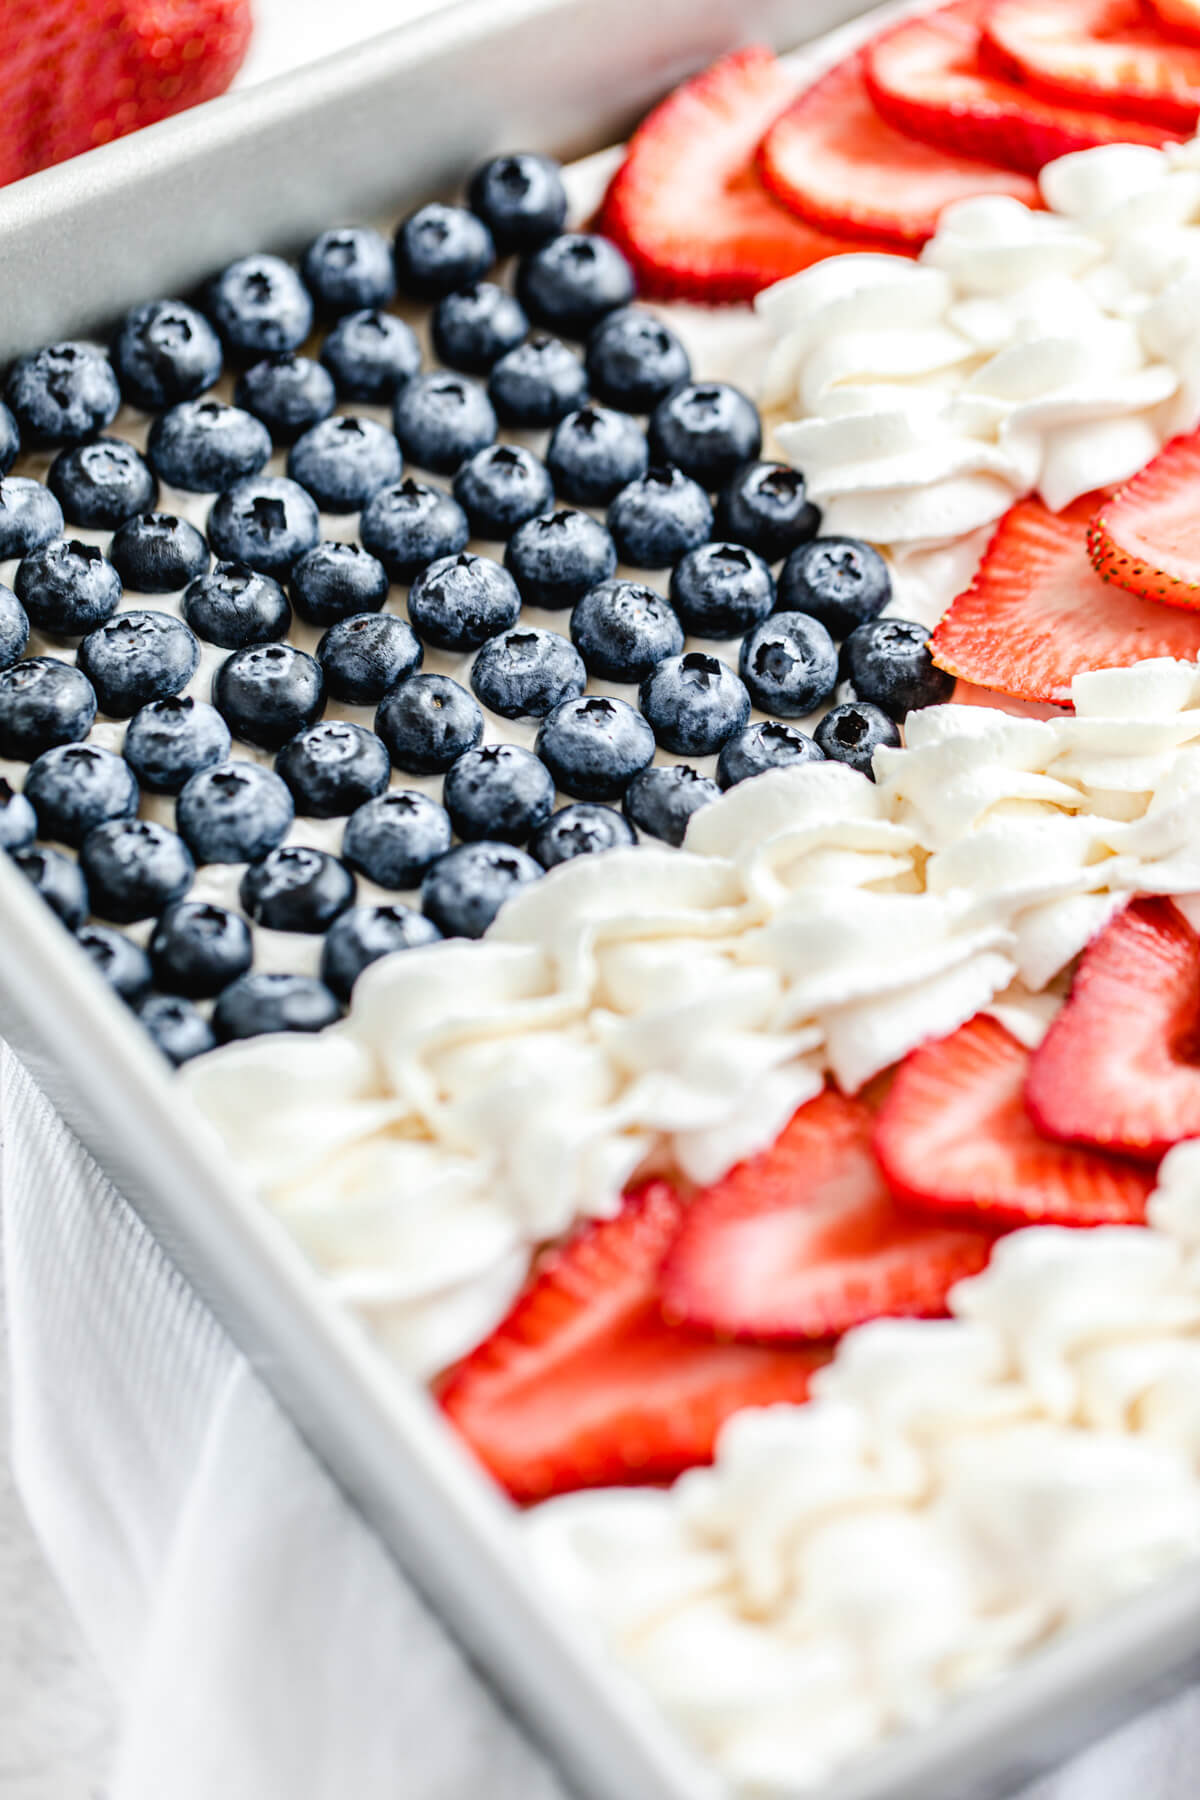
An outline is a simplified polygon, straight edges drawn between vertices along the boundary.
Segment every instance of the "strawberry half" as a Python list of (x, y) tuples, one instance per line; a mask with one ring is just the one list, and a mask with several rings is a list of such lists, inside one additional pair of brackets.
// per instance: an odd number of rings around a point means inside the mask
[(734, 1337), (783, 1342), (827, 1337), (879, 1316), (932, 1316), (942, 1314), (950, 1286), (986, 1265), (995, 1234), (976, 1225), (948, 1226), (908, 1216), (897, 1207), (882, 1179), (871, 1150), (872, 1111), (862, 1102), (828, 1090), (798, 1111), (773, 1148), (741, 1164), (694, 1200), (662, 1275), (667, 1309), (690, 1323)]
[(759, 151), (759, 167), (765, 184), (786, 205), (812, 225), (839, 234), (867, 235), (880, 246), (914, 251), (933, 234), (941, 211), (954, 201), (981, 194), (1007, 194), (1032, 207), (1041, 205), (1036, 184), (1024, 175), (944, 152), (899, 132), (877, 113), (866, 86), (864, 57), (860, 54), (836, 66), (793, 102), (768, 130)]
[(1086, 670), (1128, 666), (1142, 659), (1167, 656), (1190, 661), (1200, 660), (1200, 617), (1158, 607), (1102, 580), (1088, 561), (1086, 529), (1096, 502), (1089, 496), (1056, 515), (1035, 497), (1016, 504), (1002, 519), (970, 587), (954, 601), (932, 635), (931, 646), (935, 663), (967, 681), (1027, 700), (1070, 704), (1072, 677)]
[(1098, 936), (1082, 957), (1068, 1000), (1032, 1060), (1026, 1091), (1027, 1106), (1039, 1127), (1053, 1137), (1156, 1160), (1174, 1143), (1200, 1134), (1200, 939), (1179, 911), (1166, 899), (1142, 899), (1129, 906)]
[(1200, 0), (1150, 0), (1154, 13), (1168, 31), (1190, 38), (1200, 38)]
[(881, 116), (898, 129), (956, 155), (977, 158), (1036, 174), (1048, 160), (1112, 141), (1160, 145), (1174, 136), (1163, 128), (1100, 112), (1053, 103), (986, 66), (980, 59), (982, 7), (970, 0), (905, 21), (876, 39), (866, 50), (865, 73), (869, 94)]
[(1199, 432), (1176, 439), (1097, 510), (1088, 527), (1088, 550), (1092, 565), (1104, 580), (1113, 582), (1146, 600), (1186, 609), (1200, 609), (1200, 436)]
[(830, 1358), (828, 1349), (781, 1350), (724, 1344), (664, 1322), (659, 1286), (661, 1264), (681, 1225), (685, 1204), (668, 1184), (655, 1181), (627, 1196), (616, 1219), (587, 1225), (563, 1249), (546, 1256), (504, 1323), (444, 1379), (440, 1404), (476, 1454), (516, 1500), (528, 1502), (587, 1486), (666, 1480), (711, 1458), (716, 1434), (729, 1414), (746, 1407), (804, 1400), (812, 1373)]
[(1146, 1201), (1153, 1184), (1151, 1173), (1136, 1163), (1053, 1141), (1041, 1134), (1026, 1111), (1023, 1092), (1032, 1055), (1000, 1022), (981, 1014), (945, 1039), (917, 1048), (901, 1064), (875, 1123), (874, 1148), (886, 1181), (897, 1198), (930, 1213), (1012, 1225), (1046, 1223), (1075, 1226), (1144, 1222)]
[(848, 247), (802, 224), (766, 192), (753, 165), (756, 149), (766, 129), (792, 97), (796, 86), (769, 50), (753, 46), (729, 56), (675, 90), (639, 125), (608, 191), (596, 224), (622, 248), (635, 268), (643, 294), (716, 303), (749, 300), (762, 289)]
[(1167, 38), (1139, 0), (1000, 0), (987, 14), (983, 33), (994, 52), (1038, 92), (1079, 105), (1095, 106), (1181, 131), (1194, 131), (1200, 114), (1200, 47)]

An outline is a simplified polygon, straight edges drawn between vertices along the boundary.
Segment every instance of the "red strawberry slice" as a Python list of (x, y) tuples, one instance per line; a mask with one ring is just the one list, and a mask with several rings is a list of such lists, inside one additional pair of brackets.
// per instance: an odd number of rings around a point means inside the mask
[(1168, 32), (1192, 38), (1200, 38), (1200, 3), (1196, 0), (1151, 0), (1153, 12)]
[(1084, 670), (1128, 666), (1142, 659), (1166, 656), (1192, 661), (1200, 659), (1200, 617), (1154, 605), (1100, 579), (1088, 560), (1086, 527), (1096, 502), (1089, 496), (1056, 515), (1035, 497), (1016, 504), (1002, 519), (971, 586), (955, 600), (933, 633), (931, 644), (935, 663), (967, 681), (1023, 699), (1069, 704), (1072, 678)]
[(1099, 507), (1088, 527), (1088, 552), (1094, 568), (1104, 580), (1113, 582), (1146, 600), (1188, 609), (1200, 609), (1200, 436), (1200, 432), (1172, 440), (1146, 467)]
[(1065, 154), (1111, 142), (1136, 142), (1160, 146), (1174, 135), (1160, 126), (1140, 123), (1111, 114), (1053, 103), (987, 67), (980, 59), (982, 5), (967, 1), (906, 21), (879, 37), (867, 48), (865, 70), (868, 93), (882, 117), (897, 128), (954, 155), (978, 158), (1034, 174), (1047, 162)]
[(998, 1021), (980, 1014), (947, 1038), (918, 1048), (902, 1063), (876, 1120), (874, 1148), (886, 1181), (897, 1199), (938, 1215), (1013, 1225), (1035, 1222), (1077, 1226), (1144, 1222), (1146, 1201), (1154, 1181), (1149, 1171), (1136, 1163), (1052, 1141), (1041, 1134), (1027, 1113), (1023, 1092), (1032, 1054)]
[(796, 86), (768, 49), (753, 46), (725, 58), (674, 91), (637, 128), (601, 209), (597, 225), (619, 244), (636, 269), (642, 291), (647, 295), (717, 303), (750, 300), (758, 291), (829, 256), (844, 252), (848, 246), (802, 224), (766, 192), (754, 167), (755, 150), (767, 128), (792, 97)]
[(998, 56), (1040, 93), (1078, 105), (1099, 107), (1181, 131), (1194, 131), (1200, 114), (1200, 48), (1166, 37), (1152, 14), (1137, 0), (999, 0), (985, 18), (985, 37)]
[(897, 131), (878, 114), (867, 91), (862, 54), (837, 65), (794, 101), (767, 132), (759, 151), (759, 168), (766, 186), (801, 218), (823, 230), (876, 238), (878, 246), (915, 250), (933, 234), (939, 214), (950, 203), (978, 194), (1006, 194), (1034, 207), (1041, 205), (1036, 184), (1024, 175), (939, 150)]
[(723, 1343), (665, 1322), (659, 1290), (659, 1268), (683, 1221), (684, 1203), (668, 1184), (655, 1181), (627, 1197), (616, 1219), (586, 1226), (565, 1248), (546, 1257), (505, 1321), (483, 1345), (451, 1371), (441, 1390), (441, 1406), (482, 1461), (516, 1500), (528, 1502), (586, 1486), (666, 1480), (711, 1458), (716, 1434), (729, 1414), (745, 1407), (804, 1400), (812, 1372), (830, 1358), (829, 1349), (780, 1350)]
[(1029, 1112), (1043, 1132), (1061, 1139), (1154, 1160), (1179, 1140), (1200, 1135), (1200, 939), (1179, 911), (1166, 899), (1142, 899), (1129, 906), (1101, 933), (1083, 955), (1067, 1002), (1032, 1060), (1025, 1096)]
[(773, 1148), (743, 1163), (695, 1199), (662, 1274), (666, 1307), (689, 1323), (731, 1336), (772, 1342), (823, 1338), (879, 1316), (931, 1316), (943, 1313), (949, 1287), (986, 1264), (995, 1233), (974, 1223), (953, 1227), (912, 1217), (900, 1210), (886, 1188), (871, 1151), (872, 1112), (863, 1102), (828, 1090), (798, 1111)]

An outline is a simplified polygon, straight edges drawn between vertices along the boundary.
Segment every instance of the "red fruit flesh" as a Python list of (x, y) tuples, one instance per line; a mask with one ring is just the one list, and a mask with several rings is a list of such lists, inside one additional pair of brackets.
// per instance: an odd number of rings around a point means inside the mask
[(1101, 577), (1149, 601), (1189, 609), (1200, 609), (1200, 436), (1199, 432), (1175, 439), (1138, 474), (1099, 507), (1089, 525), (1088, 548), (1092, 564)]
[(1200, 117), (1200, 47), (1166, 37), (1154, 15), (1137, 0), (1000, 0), (986, 15), (984, 34), (993, 51), (1037, 92), (1078, 105), (1094, 106), (1183, 132), (1193, 132)]

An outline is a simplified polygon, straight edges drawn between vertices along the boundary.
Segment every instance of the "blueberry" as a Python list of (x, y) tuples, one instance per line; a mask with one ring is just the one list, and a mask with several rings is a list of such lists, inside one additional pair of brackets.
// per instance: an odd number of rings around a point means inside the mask
[(739, 544), (718, 542), (699, 547), (683, 557), (672, 572), (669, 591), (671, 600), (686, 631), (701, 637), (723, 639), (741, 635), (770, 615), (775, 599), (775, 584), (767, 563), (753, 551)]
[(133, 516), (151, 510), (158, 500), (158, 480), (133, 446), (117, 438), (102, 437), (85, 444), (61, 450), (52, 463), (46, 478), (48, 487), (62, 507), (65, 519), (79, 527), (113, 530)]
[(23, 558), (15, 577), (15, 591), (31, 624), (42, 631), (62, 638), (83, 635), (112, 616), (119, 604), (123, 592), (117, 571), (96, 546), (75, 540), (55, 539)]
[(579, 505), (603, 505), (614, 499), (622, 488), (646, 475), (649, 457), (646, 435), (633, 417), (592, 404), (566, 415), (555, 428), (545, 457), (556, 490), (563, 499)]
[[(820, 510), (807, 499), (803, 475), (786, 465), (755, 461), (737, 471), (722, 489), (717, 506), (717, 531), (723, 538), (751, 547), (769, 563), (774, 563), (814, 536), (820, 526)], [(808, 610), (789, 603), (789, 610)]]
[(132, 308), (124, 317), (114, 339), (112, 357), (125, 397), (134, 405), (146, 411), (157, 411), (200, 394), (216, 382), (222, 371), (223, 358), (220, 342), (207, 319), (183, 301), (162, 299)]
[(80, 443), (110, 425), (122, 403), (118, 380), (105, 352), (90, 344), (65, 341), (50, 345), (17, 361), (9, 374), (4, 396), (18, 424), (21, 440), (27, 445), (59, 445)]
[(607, 522), (622, 561), (643, 568), (671, 567), (682, 555), (708, 541), (713, 523), (712, 506), (704, 489), (676, 468), (650, 467), (642, 478), (631, 481), (618, 493), (608, 509)]
[(213, 700), (235, 736), (261, 748), (278, 750), (297, 732), (313, 723), (322, 713), (325, 698), (323, 670), (315, 658), (286, 642), (248, 646), (232, 653), (219, 667), (213, 681)]
[(338, 622), (325, 633), (317, 646), (317, 655), (325, 675), (327, 691), (331, 699), (353, 705), (377, 704), (394, 685), (412, 675), (421, 665), (425, 651), (406, 621), (391, 613), (367, 613)]
[(682, 845), (692, 814), (719, 797), (721, 791), (717, 783), (686, 764), (675, 764), (667, 767), (651, 766), (636, 774), (624, 793), (623, 806), (626, 818), (640, 831), (676, 847)]
[(891, 598), (891, 582), (886, 562), (873, 547), (850, 538), (814, 538), (791, 552), (779, 577), (779, 604), (782, 609), (804, 613), (821, 621), (834, 637), (841, 639), (861, 625), (876, 618)]
[(377, 558), (356, 544), (324, 540), (306, 554), (293, 566), (289, 588), (297, 616), (312, 625), (326, 626), (361, 613), (379, 610), (385, 602), (389, 586), (387, 572)]
[(167, 513), (150, 512), (137, 515), (123, 523), (114, 534), (108, 551), (111, 560), (126, 587), (139, 592), (153, 594), (175, 592), (208, 570), (210, 560), (208, 547), (202, 534), (187, 521)]
[(137, 1007), (137, 1016), (158, 1049), (173, 1065), (178, 1066), (215, 1048), (217, 1040), (210, 1024), (197, 1009), (184, 999), (152, 993)]
[(469, 205), (486, 223), (500, 253), (521, 252), (537, 248), (560, 232), (567, 212), (567, 197), (559, 165), (549, 157), (531, 152), (517, 152), (496, 157), (483, 164), (471, 178), (468, 191)]
[(710, 491), (724, 484), (746, 463), (758, 457), (762, 443), (761, 423), (755, 405), (739, 390), (725, 383), (687, 384), (660, 401), (651, 415), (649, 430), (651, 457), (658, 461), (674, 464)]
[(180, 833), (199, 863), (239, 863), (259, 859), (284, 839), (294, 819), (294, 805), (289, 790), (279, 776), (256, 764), (233, 760), (200, 771), (187, 782), (177, 802), (176, 820)]
[(361, 516), (359, 534), (364, 547), (381, 561), (392, 579), (408, 583), (428, 564), (466, 548), (471, 533), (464, 511), (448, 493), (407, 479), (376, 494)]
[(471, 671), (471, 687), (484, 707), (506, 719), (542, 718), (564, 701), (582, 693), (586, 684), (586, 670), (577, 650), (563, 637), (551, 631), (519, 625), (486, 641), (476, 656)]
[(246, 1039), (265, 1034), (283, 1032), (319, 1032), (337, 1020), (340, 1015), (339, 1005), (330, 990), (316, 978), (293, 974), (248, 974), (236, 979), (219, 995), (211, 1022), (217, 1039), (222, 1042)]
[(77, 655), (78, 666), (92, 683), (100, 710), (114, 717), (129, 717), (148, 702), (181, 692), (191, 678), (199, 660), (199, 644), (187, 624), (165, 613), (146, 610), (123, 611), (89, 633), (81, 642)]
[(155, 982), (166, 991), (193, 999), (211, 998), (250, 967), (254, 956), (250, 929), (240, 914), (207, 902), (183, 900), (169, 907), (157, 922), (148, 949)]
[(23, 655), (28, 643), (29, 633), (29, 620), (24, 609), (11, 589), (0, 584), (0, 671), (9, 668)]
[(443, 674), (417, 674), (397, 684), (384, 697), (375, 716), (375, 729), (386, 745), (394, 765), (407, 773), (423, 776), (443, 772), (462, 754), (480, 742), (483, 732), (483, 715), (475, 700), (456, 682)]
[(663, 659), (682, 652), (685, 634), (676, 613), (666, 599), (649, 587), (620, 579), (601, 582), (580, 600), (571, 616), (571, 636), (591, 674), (604, 680), (639, 682)]
[(395, 276), (390, 245), (381, 234), (368, 226), (347, 226), (324, 231), (307, 247), (300, 266), (305, 284), (323, 313), (332, 316), (385, 305), (395, 293)]
[(250, 412), (211, 398), (182, 402), (155, 420), (148, 437), (147, 458), (159, 480), (186, 491), (205, 493), (222, 491), (237, 481), (260, 472), (270, 456), (273, 442), (265, 425)]
[(440, 859), (422, 882), (422, 908), (446, 937), (481, 938), (506, 902), (524, 885), (542, 876), (544, 870), (525, 852), (511, 845), (484, 841), (459, 846)]
[(380, 488), (397, 481), (402, 471), (402, 457), (395, 436), (379, 423), (369, 418), (333, 416), (312, 427), (293, 445), (287, 460), (288, 476), (307, 490), (322, 511), (334, 513), (359, 512)]
[(86, 882), (79, 865), (61, 852), (39, 846), (17, 851), (13, 856), (14, 863), (32, 884), (44, 901), (67, 928), (74, 931), (84, 922), (90, 909)]
[(608, 314), (593, 331), (587, 347), (587, 371), (592, 392), (604, 403), (630, 412), (647, 413), (661, 400), (690, 378), (691, 366), (686, 350), (674, 332), (652, 313), (641, 308), (627, 307)]
[(184, 592), (182, 607), (185, 620), (201, 639), (226, 649), (238, 649), (250, 644), (274, 641), (286, 635), (291, 621), (291, 609), (282, 587), (273, 579), (237, 562), (218, 562), (211, 571), (192, 582)]
[(553, 425), (586, 400), (588, 391), (587, 373), (581, 359), (557, 338), (537, 332), (522, 343), (505, 353), (495, 364), (489, 378), (488, 391), (499, 418), (509, 425), (534, 428)]
[(418, 372), (420, 365), (420, 346), (410, 326), (392, 314), (365, 309), (341, 318), (325, 339), (320, 358), (332, 376), (339, 394), (346, 400), (388, 403), (400, 387)]
[(902, 741), (895, 721), (878, 706), (864, 701), (854, 701), (832, 708), (819, 723), (814, 734), (817, 746), (828, 759), (846, 763), (873, 780), (873, 754), (876, 746), (898, 747)]
[(395, 265), (402, 291), (418, 299), (434, 300), (482, 278), (495, 260), (495, 246), (486, 225), (476, 216), (462, 208), (432, 202), (416, 210), (400, 223), (395, 239)]
[(610, 800), (619, 798), (634, 775), (652, 761), (655, 749), (654, 736), (649, 724), (631, 706), (619, 699), (586, 695), (564, 702), (549, 715), (538, 731), (535, 749), (549, 769), (558, 788), (574, 798), (585, 800)]
[(554, 802), (554, 783), (545, 765), (531, 751), (509, 744), (492, 744), (466, 752), (446, 773), (442, 798), (458, 837), (465, 841), (489, 839), (522, 844), (551, 814)]
[(320, 540), (320, 525), (317, 507), (306, 490), (290, 479), (268, 475), (244, 480), (220, 495), (209, 513), (207, 528), (213, 551), (218, 558), (244, 563), (260, 572), (276, 576), (289, 572), (294, 563)]
[(358, 808), (347, 823), (343, 840), (343, 853), (349, 864), (382, 888), (406, 889), (418, 886), (427, 871), (449, 849), (452, 839), (451, 823), (445, 809), (420, 791), (397, 789), (373, 798)]
[(612, 808), (594, 803), (578, 802), (562, 808), (542, 824), (532, 837), (529, 848), (536, 860), (547, 870), (581, 855), (601, 853), (608, 850), (632, 846), (636, 841), (634, 831), (625, 819)]
[(434, 311), (432, 325), (433, 345), (440, 360), (449, 367), (474, 374), (487, 373), (498, 359), (522, 341), (528, 330), (528, 320), (516, 298), (492, 282), (479, 282), (441, 298)]
[(473, 533), (485, 538), (505, 539), (525, 520), (545, 510), (553, 502), (553, 486), (545, 466), (526, 447), (506, 444), (483, 449), (462, 465), (453, 478), (454, 496), (465, 511)]
[(280, 352), (256, 363), (239, 375), (234, 391), (235, 403), (261, 420), (277, 443), (289, 444), (332, 413), (336, 402), (336, 391), (332, 374), (320, 363), (292, 352)]
[(322, 818), (347, 815), (386, 789), (390, 775), (390, 758), (380, 738), (359, 724), (327, 719), (300, 732), (283, 747), (276, 759), (276, 770), (292, 792), (299, 813)]
[(466, 551), (432, 564), (417, 577), (409, 592), (408, 607), (412, 627), (424, 641), (445, 650), (462, 651), (478, 648), (487, 638), (514, 625), (520, 614), (521, 598), (512, 576), (495, 561)]
[(631, 267), (617, 247), (603, 237), (581, 233), (563, 233), (525, 257), (517, 270), (517, 294), (529, 317), (537, 323), (569, 335), (584, 336), (609, 312), (629, 304), (637, 288)]
[(505, 564), (516, 580), (525, 604), (546, 609), (562, 609), (572, 606), (597, 584), (608, 580), (616, 568), (616, 549), (606, 528), (586, 512), (562, 509), (525, 522), (509, 541)]
[(705, 653), (688, 652), (664, 660), (641, 682), (638, 701), (658, 743), (673, 754), (702, 756), (716, 753), (730, 736), (746, 723), (750, 709), (750, 695), (733, 670), (721, 660)]
[(322, 950), (320, 970), (321, 979), (344, 1004), (348, 1004), (356, 981), (366, 967), (384, 956), (438, 941), (441, 934), (431, 920), (412, 908), (399, 904), (376, 906), (355, 906), (342, 913), (329, 929)]
[(296, 271), (279, 257), (258, 253), (240, 259), (229, 265), (209, 284), (204, 297), (205, 307), (230, 353), (249, 361), (267, 353), (296, 350), (308, 335), (313, 323), (313, 301)]
[(33, 841), (37, 833), (37, 817), (28, 799), (20, 792), (14, 789), (6, 778), (0, 776), (0, 851), (11, 853), (27, 848)]
[(93, 913), (122, 925), (154, 917), (186, 893), (194, 878), (195, 864), (184, 840), (162, 825), (137, 818), (112, 821), (98, 825), (84, 838), (79, 860), (88, 888)]
[(213, 706), (186, 696), (171, 696), (148, 703), (133, 716), (125, 735), (122, 753), (143, 789), (152, 793), (178, 794), (196, 772), (226, 760), (231, 751), (231, 737), (227, 725)]
[(795, 727), (773, 720), (748, 725), (728, 739), (722, 747), (718, 761), (717, 780), (724, 790), (774, 768), (825, 760), (822, 751), (814, 739)]
[(20, 661), (0, 674), (0, 756), (30, 761), (48, 748), (86, 738), (96, 715), (96, 694), (88, 678), (75, 667), (50, 657), (34, 657)]
[(61, 506), (49, 489), (33, 479), (11, 475), (0, 478), (0, 561), (21, 557), (62, 533), (64, 522)]
[(15, 460), (20, 450), (20, 434), (16, 420), (8, 406), (0, 401), (0, 475), (6, 473)]
[(899, 722), (912, 710), (946, 702), (954, 689), (955, 677), (934, 665), (929, 647), (930, 631), (921, 624), (895, 618), (880, 618), (860, 625), (847, 637), (843, 646), (843, 672), (850, 681), (857, 699), (874, 704)]
[(151, 966), (145, 951), (125, 934), (107, 926), (95, 923), (83, 925), (76, 934), (76, 942), (89, 958), (102, 978), (118, 997), (130, 1005), (136, 1006), (147, 993), (151, 984)]
[(497, 421), (490, 399), (480, 386), (460, 375), (438, 371), (415, 376), (396, 396), (393, 408), (394, 431), (405, 456), (427, 470), (451, 474), (466, 458), (496, 441)]
[(780, 611), (743, 639), (738, 668), (756, 707), (784, 718), (803, 718), (830, 697), (838, 679), (838, 653), (826, 628), (806, 614)]
[(269, 930), (315, 934), (324, 932), (337, 916), (353, 903), (356, 892), (356, 880), (344, 863), (327, 852), (303, 846), (283, 846), (248, 868), (239, 886), (239, 899), (244, 910), (255, 923)]
[(93, 828), (109, 820), (130, 818), (137, 812), (139, 795), (135, 774), (121, 756), (96, 745), (72, 743), (47, 750), (31, 764), (23, 788), (38, 817), (39, 835), (77, 848)]

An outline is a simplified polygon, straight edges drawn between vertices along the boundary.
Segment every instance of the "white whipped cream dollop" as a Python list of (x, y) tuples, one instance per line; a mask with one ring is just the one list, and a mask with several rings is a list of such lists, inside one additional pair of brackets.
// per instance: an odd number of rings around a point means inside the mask
[(1027, 1229), (999, 1242), (987, 1271), (952, 1290), (950, 1321), (878, 1321), (846, 1335), (808, 1404), (742, 1412), (722, 1430), (714, 1467), (689, 1473), (670, 1491), (609, 1490), (551, 1500), (529, 1516), (526, 1538), (536, 1572), (562, 1603), (581, 1616), (742, 1793), (767, 1796), (814, 1784), (894, 1731), (917, 1725), (1033, 1648), (1200, 1551), (1200, 1142), (1171, 1152), (1150, 1209), (1151, 1228)]

